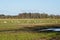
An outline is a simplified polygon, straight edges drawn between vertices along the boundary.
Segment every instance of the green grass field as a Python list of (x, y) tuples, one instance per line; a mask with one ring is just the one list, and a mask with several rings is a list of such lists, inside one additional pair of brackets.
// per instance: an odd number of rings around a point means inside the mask
[[(0, 19), (0, 30), (5, 30), (12, 29), (16, 29), (21, 27), (23, 27), (19, 25), (32, 25), (36, 24), (34, 25), (39, 24), (37, 25), (46, 24), (60, 24), (60, 19)], [(36, 33), (32, 32), (27, 32), (23, 31), (19, 32), (20, 31), (16, 32), (0, 32), (0, 40), (41, 40), (45, 39), (48, 40), (52, 38), (52, 37), (56, 37), (57, 36), (55, 32), (51, 33), (53, 32), (49, 33), (40, 33), (34, 32)]]
[(37, 24), (41, 25), (42, 24), (60, 24), (60, 19), (0, 19), (0, 28), (5, 28), (9, 27), (7, 28), (14, 27), (12, 28), (17, 27), (20, 25), (28, 25), (33, 24), (31, 25)]
[(60, 23), (60, 19), (0, 19), (0, 24), (4, 23), (15, 24), (37, 24), (48, 23)]
[(44, 40), (42, 39), (48, 40), (52, 38), (53, 37), (57, 37), (55, 36), (59, 37), (55, 34), (58, 34), (53, 32), (54, 33), (39, 33), (27, 32), (15, 32), (17, 33), (13, 32), (4, 32), (6, 33), (3, 32), (1, 33), (0, 34), (0, 40)]

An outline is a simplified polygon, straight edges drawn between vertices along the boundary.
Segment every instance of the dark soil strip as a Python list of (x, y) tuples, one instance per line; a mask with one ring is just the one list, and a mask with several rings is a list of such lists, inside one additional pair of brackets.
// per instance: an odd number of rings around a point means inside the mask
[[(0, 32), (18, 32), (22, 31), (33, 32), (56, 32), (56, 31), (50, 30), (51, 31), (48, 30), (44, 31), (40, 31), (48, 28), (41, 28), (37, 26), (38, 27), (26, 27), (18, 29), (6, 30), (0, 30)], [(60, 32), (60, 31), (57, 31), (58, 32)], [(52, 26), (51, 28), (53, 28)], [(54, 28), (55, 28), (55, 27), (54, 26)]]
[[(43, 31), (39, 31), (42, 30), (50, 28), (60, 28), (60, 24), (55, 24), (53, 25), (44, 25), (46, 26), (42, 25), (43, 26), (39, 25), (36, 25), (32, 27), (28, 27), (28, 26), (20, 28), (12, 29), (10, 29), (6, 30), (8, 29), (0, 30), (0, 32), (14, 32), (12, 31), (16, 32), (21, 31), (25, 31), (30, 32), (28, 31), (35, 32), (55, 32), (53, 31), (47, 31), (49, 30)], [(60, 31), (59, 30), (59, 32), (60, 32)]]

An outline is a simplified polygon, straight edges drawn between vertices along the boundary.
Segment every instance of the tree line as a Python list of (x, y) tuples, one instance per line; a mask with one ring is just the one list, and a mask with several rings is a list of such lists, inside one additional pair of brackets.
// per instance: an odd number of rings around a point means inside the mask
[(45, 13), (20, 13), (17, 15), (13, 15), (15, 16), (9, 15), (0, 14), (0, 19), (10, 19), (8, 18), (15, 19), (26, 19), (24, 18), (31, 19), (40, 19), (47, 18), (60, 19), (60, 15), (49, 15)]

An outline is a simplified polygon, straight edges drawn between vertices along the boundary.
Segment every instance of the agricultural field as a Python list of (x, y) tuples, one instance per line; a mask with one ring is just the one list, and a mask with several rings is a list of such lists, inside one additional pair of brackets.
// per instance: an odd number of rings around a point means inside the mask
[[(42, 33), (34, 32), (32, 31), (32, 32), (28, 32), (28, 31), (16, 31), (16, 30), (15, 31), (10, 31), (11, 32), (7, 31), (8, 30), (10, 29), (10, 30), (13, 30), (13, 29), (18, 29), (19, 27), (20, 29), (26, 25), (28, 25), (27, 28), (29, 25), (46, 25), (46, 24), (60, 24), (60, 19), (0, 19), (0, 40), (50, 40), (56, 37), (60, 37), (60, 34), (56, 32), (50, 32), (49, 34), (48, 32), (43, 33), (41, 32)], [(6, 30), (6, 31), (2, 31), (2, 30)], [(22, 24), (23, 26), (21, 26)], [(59, 36), (57, 34), (59, 34)], [(1, 31), (2, 31), (2, 32)]]
[(27, 32), (4, 32), (0, 33), (0, 40), (53, 40), (57, 38), (59, 39), (57, 40), (59, 40), (60, 36), (59, 34), (58, 36), (58, 34), (54, 32), (50, 33), (39, 33)]
[(0, 19), (0, 24), (4, 23), (15, 24), (37, 24), (48, 23), (60, 23), (60, 19)]
[(37, 25), (50, 24), (60, 24), (60, 19), (0, 19), (0, 28), (14, 28), (18, 27), (16, 28), (21, 27), (18, 25)]

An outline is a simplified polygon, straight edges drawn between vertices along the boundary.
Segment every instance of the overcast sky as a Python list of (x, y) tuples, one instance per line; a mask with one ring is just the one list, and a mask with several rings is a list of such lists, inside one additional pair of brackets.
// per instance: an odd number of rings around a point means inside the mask
[(55, 14), (60, 15), (60, 0), (0, 0), (0, 14), (11, 15), (17, 15), (18, 13), (25, 12), (39, 12), (43, 13), (44, 12), (50, 14)]

